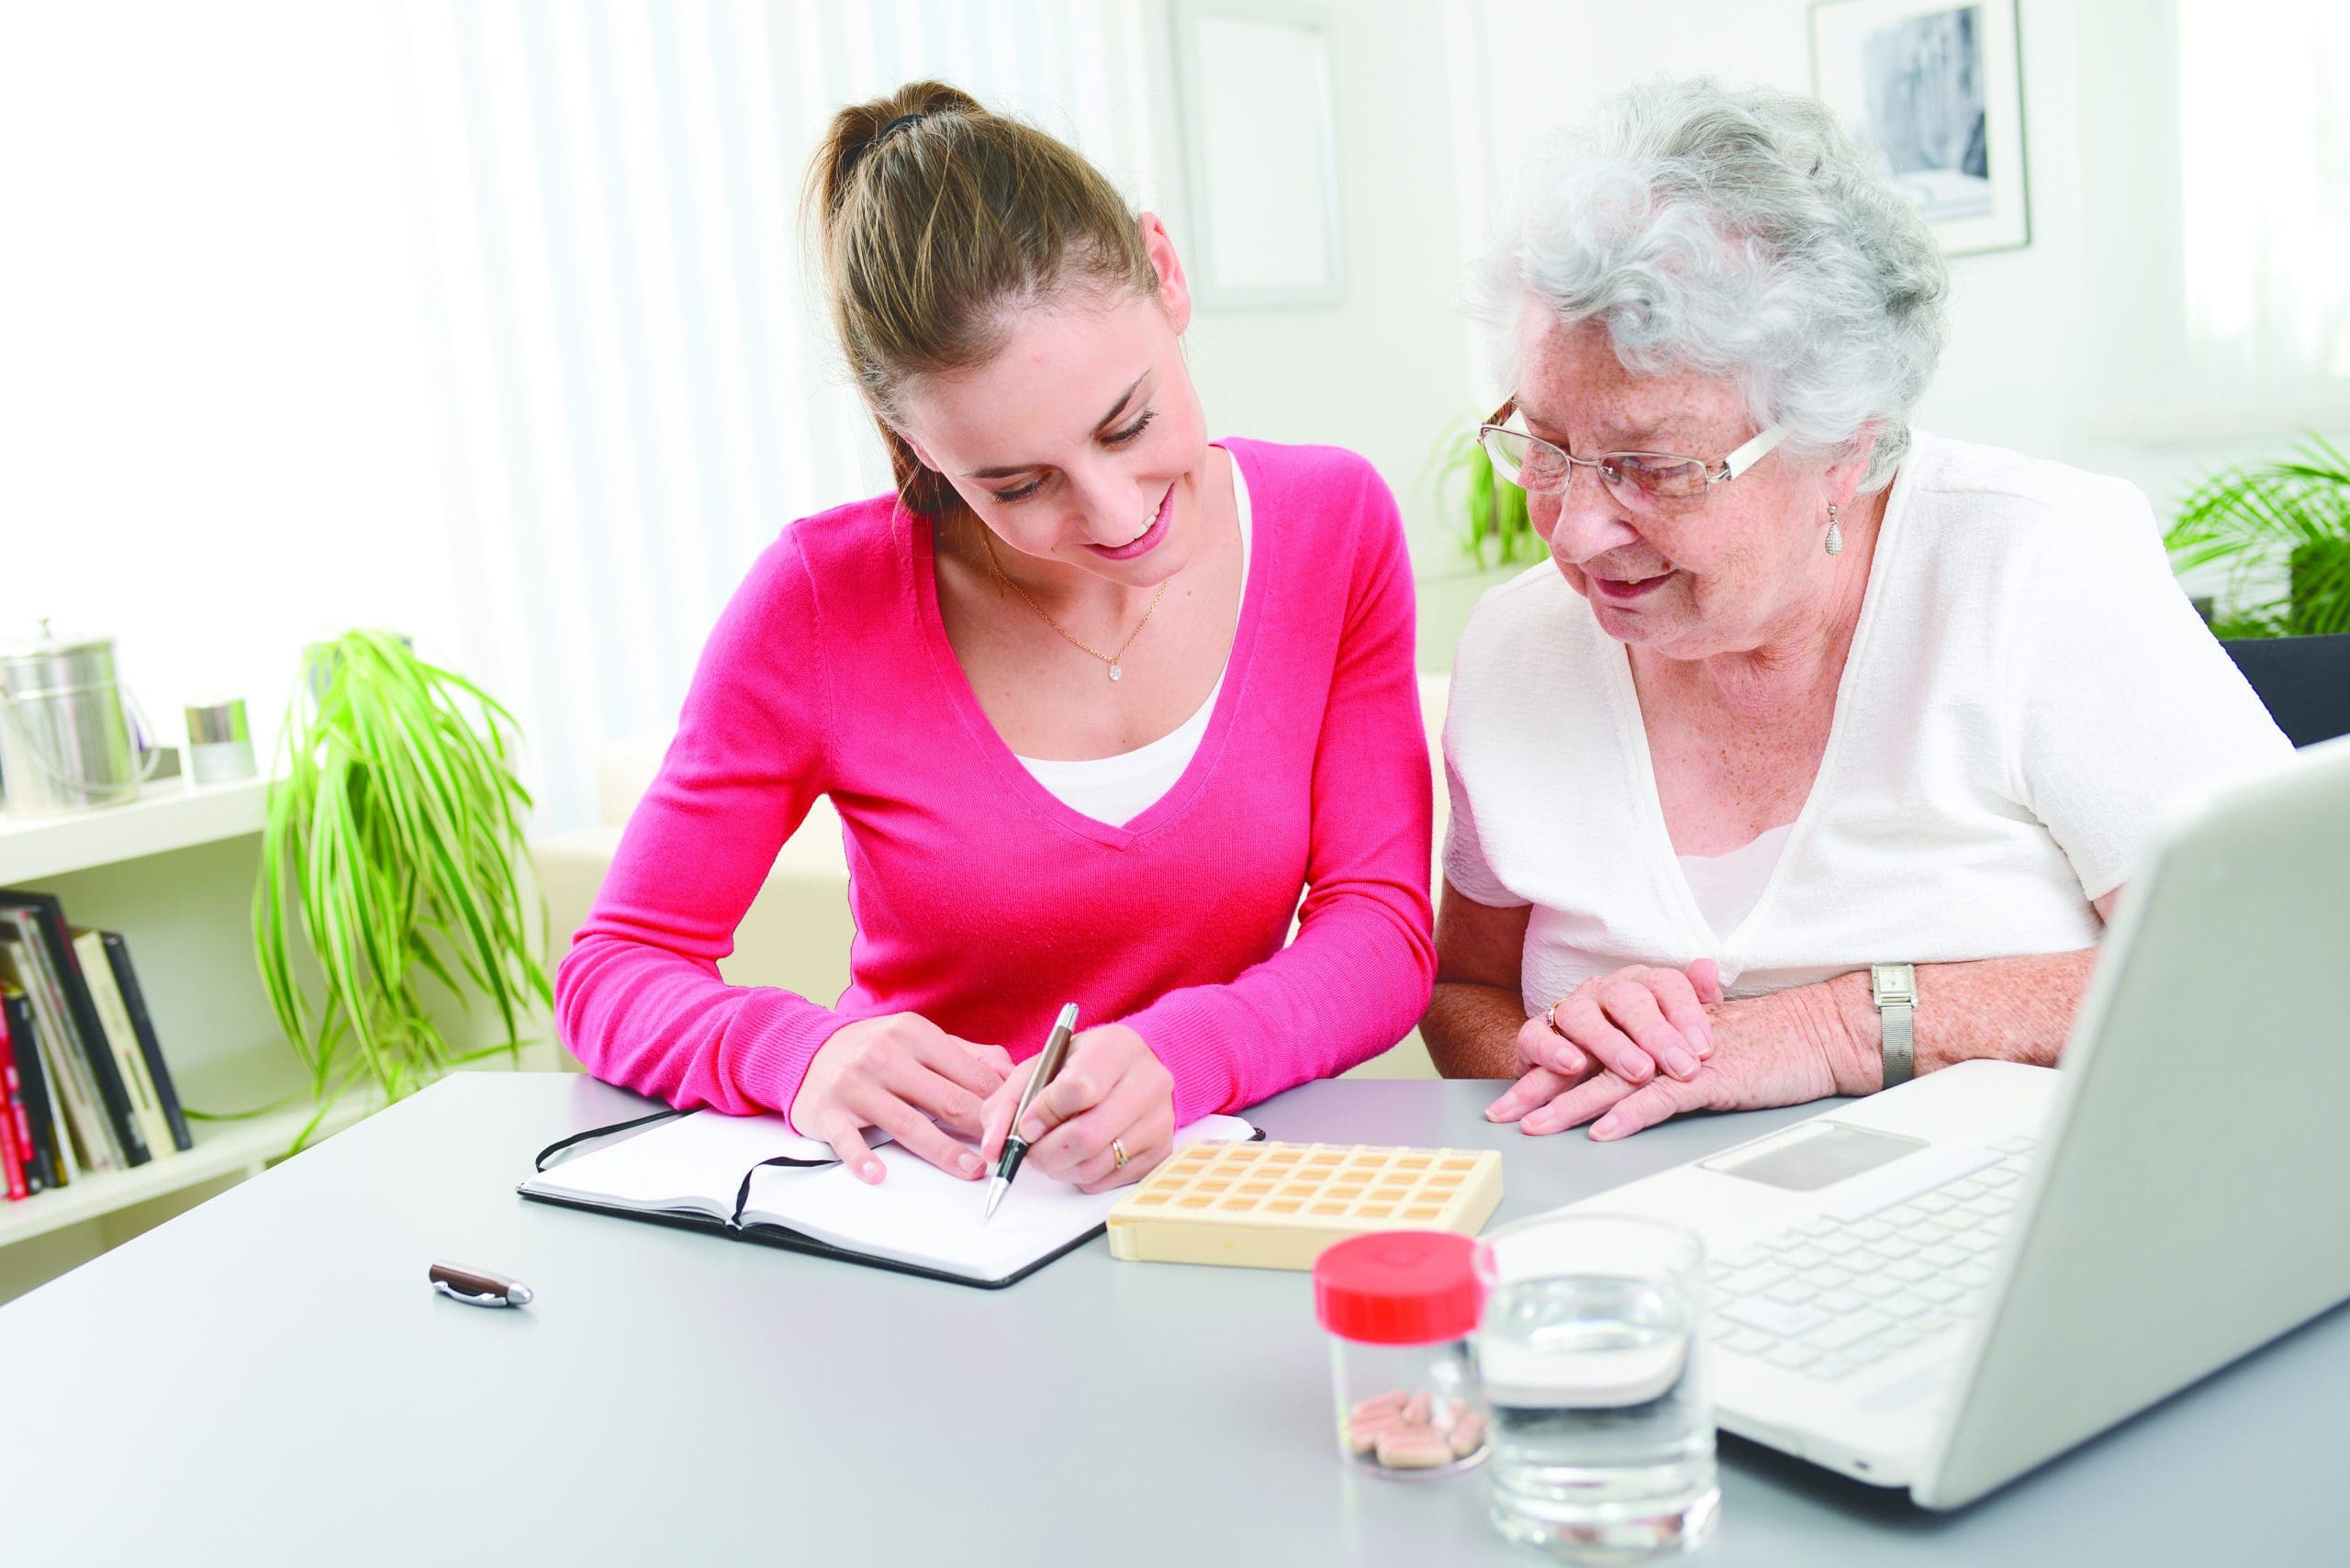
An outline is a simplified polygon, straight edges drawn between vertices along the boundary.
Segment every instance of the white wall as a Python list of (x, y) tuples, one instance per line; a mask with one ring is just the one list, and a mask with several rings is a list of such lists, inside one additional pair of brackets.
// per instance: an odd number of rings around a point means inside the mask
[[(1347, 0), (1328, 5), (1345, 287), (1333, 304), (1268, 308), (1202, 307), (1187, 339), (1187, 353), (1213, 431), (1263, 439), (1341, 445), (1364, 454), (1390, 484), (1403, 510), (1422, 588), (1422, 666), (1449, 668), (1460, 610), (1474, 592), (1426, 480), (1429, 456), (1445, 427), (1476, 412), (1454, 306), (1468, 241), (1457, 199), (1456, 160), (1462, 137), (1448, 95), (1447, 63), (1461, 45), (1445, 0)], [(1180, 251), (1184, 248), (1189, 217), (1170, 6), (1151, 0), (1141, 10), (1140, 43), (1154, 128), (1156, 176), (1135, 195), (1167, 216)], [(1274, 0), (1214, 0), (1217, 12), (1293, 17), (1299, 9)]]
[(233, 6), (129, 4), (0, 6), (0, 644), (28, 635), (33, 616), (53, 617), (56, 631), (117, 634), (124, 673), (170, 743), (181, 740), (180, 704), (207, 688), (246, 696), (259, 734), (275, 730), (303, 641), (353, 624), (391, 623), (438, 647), (454, 642), (447, 549), (420, 353), (420, 331), (380, 6), (248, 0)]

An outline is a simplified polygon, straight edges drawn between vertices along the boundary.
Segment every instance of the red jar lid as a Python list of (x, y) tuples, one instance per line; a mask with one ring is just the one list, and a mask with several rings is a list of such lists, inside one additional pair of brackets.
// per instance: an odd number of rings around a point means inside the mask
[(1350, 1341), (1384, 1344), (1424, 1344), (1464, 1338), (1475, 1330), (1483, 1292), (1472, 1269), (1472, 1239), (1450, 1232), (1395, 1231), (1360, 1236), (1333, 1245), (1320, 1253), (1314, 1269), (1316, 1314), (1323, 1327)]

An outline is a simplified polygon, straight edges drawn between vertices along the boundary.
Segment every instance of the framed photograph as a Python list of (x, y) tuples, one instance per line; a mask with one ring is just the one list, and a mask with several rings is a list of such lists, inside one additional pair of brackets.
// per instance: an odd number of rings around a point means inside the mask
[(1897, 185), (1916, 201), (1952, 256), (2024, 246), (2030, 238), (2016, 0), (1819, 0), (1810, 13), (1814, 90), (1860, 140), (1875, 150)]
[(1179, 122), (1192, 233), (1182, 242), (1194, 291), (1204, 306), (1279, 308), (1334, 303), (1343, 295), (1335, 117), (1331, 84), (1329, 13), (1318, 7), (1230, 0), (1178, 0), (1170, 8), (1179, 85)]

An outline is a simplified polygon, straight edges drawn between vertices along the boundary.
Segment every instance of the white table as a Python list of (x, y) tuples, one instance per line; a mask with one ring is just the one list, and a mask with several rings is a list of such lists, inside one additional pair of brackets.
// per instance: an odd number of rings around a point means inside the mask
[[(13, 1430), (0, 1450), (0, 1556), (9, 1563), (507, 1563), (1057, 1564), (1461, 1563), (1514, 1562), (1484, 1525), (1482, 1474), (1413, 1485), (1351, 1476), (1331, 1454), (1326, 1352), (1304, 1274), (1114, 1263), (1098, 1240), (1008, 1291), (984, 1292), (524, 1202), (513, 1191), (541, 1145), (643, 1108), (635, 1097), (572, 1075), (461, 1075), (0, 1309), (0, 1382)], [(2342, 1563), (2350, 1529), (2339, 1516), (2350, 1442), (2350, 1315), (2340, 1310), (1971, 1509), (1947, 1518), (1726, 1438), (1722, 1532), (1697, 1562), (1712, 1564)], [(1801, 1110), (1686, 1120), (1610, 1147), (1488, 1126), (1485, 1084), (1353, 1081), (1304, 1087), (1251, 1114), (1277, 1137), (1501, 1148), (1509, 1219), (1641, 1175), (1792, 1120)], [(525, 1311), (473, 1309), (435, 1296), (425, 1269), (441, 1257), (519, 1276), (540, 1293)]]

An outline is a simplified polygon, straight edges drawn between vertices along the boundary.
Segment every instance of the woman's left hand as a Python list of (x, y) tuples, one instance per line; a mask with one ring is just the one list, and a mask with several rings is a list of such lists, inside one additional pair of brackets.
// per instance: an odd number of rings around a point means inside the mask
[[(1113, 1023), (1078, 1034), (1058, 1076), (1037, 1095), (1020, 1131), (1030, 1146), (1024, 1163), (1091, 1193), (1137, 1181), (1170, 1154), (1175, 1128), (1171, 1074), (1135, 1030)], [(992, 1169), (1011, 1129), (1008, 1125), (1029, 1078), (1027, 1064), (1015, 1064), (1009, 1079), (990, 1097), (982, 1112), (981, 1158)]]
[(1533, 1068), (1487, 1114), (1499, 1121), (1516, 1120), (1526, 1134), (1550, 1134), (1592, 1122), (1591, 1137), (1604, 1141), (1625, 1137), (1691, 1110), (1732, 1111), (1800, 1103), (1862, 1088), (1840, 1083), (1837, 1053), (1808, 1011), (1782, 994), (1711, 1005), (1707, 1010), (1715, 1025), (1716, 1050), (1686, 1082), (1662, 1075), (1637, 1086), (1607, 1072), (1572, 1081), (1547, 1068)]

